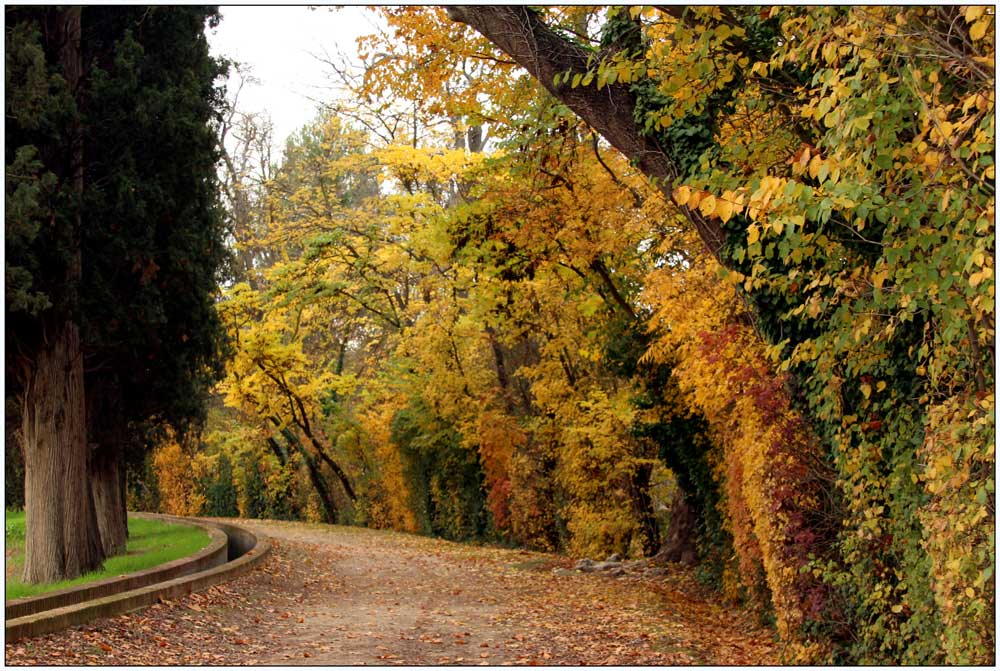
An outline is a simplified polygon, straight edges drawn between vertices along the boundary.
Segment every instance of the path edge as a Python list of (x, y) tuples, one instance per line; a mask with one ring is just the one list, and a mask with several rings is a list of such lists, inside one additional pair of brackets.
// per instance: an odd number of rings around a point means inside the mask
[(163, 599), (177, 598), (244, 575), (263, 561), (270, 550), (270, 540), (267, 536), (233, 524), (208, 520), (142, 513), (142, 515), (169, 521), (182, 521), (214, 528), (226, 536), (230, 561), (190, 574), (138, 588), (8, 620), (5, 623), (5, 640), (10, 643), (22, 638), (41, 635), (88, 622), (97, 618), (110, 617), (151, 605)]
[(223, 564), (229, 559), (228, 537), (222, 529), (198, 521), (180, 518), (173, 518), (145, 513), (129, 513), (129, 517), (154, 520), (203, 528), (209, 534), (209, 544), (194, 554), (179, 558), (139, 571), (41, 594), (12, 600), (5, 603), (5, 620), (12, 620), (136, 589), (197, 572)]

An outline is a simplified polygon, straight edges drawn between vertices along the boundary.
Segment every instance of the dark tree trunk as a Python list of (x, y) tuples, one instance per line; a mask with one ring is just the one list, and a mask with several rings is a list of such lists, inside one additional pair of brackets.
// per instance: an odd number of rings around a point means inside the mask
[(308, 439), (319, 457), (329, 466), (331, 470), (341, 483), (345, 493), (352, 503), (356, 501), (356, 494), (346, 474), (343, 470), (329, 455), (321, 442), (314, 434), (303, 404), (300, 399), (296, 399), (300, 410), (300, 414), (295, 420), (295, 424)]
[(357, 498), (356, 494), (346, 474), (340, 466), (330, 457), (317, 439), (310, 433), (306, 435), (322, 460), (328, 465), (340, 482), (345, 492), (351, 502), (356, 502)]
[(75, 577), (101, 566), (104, 557), (93, 501), (87, 477), (88, 462), (82, 364), (79, 333), (76, 324), (68, 321), (62, 323), (37, 354), (26, 377), (22, 398), (22, 435), (25, 458), (26, 557), (23, 578), (28, 583), (50, 582)]
[(277, 441), (270, 437), (267, 438), (267, 443), (273, 453), (278, 460), (281, 466), (285, 468), (287, 461), (287, 456), (284, 450)]
[(660, 535), (654, 512), (652, 499), (649, 494), (651, 476), (654, 464), (646, 463), (639, 466), (631, 482), (631, 496), (636, 515), (639, 521), (643, 537), (643, 551), (646, 556), (650, 556), (657, 552), (660, 547)]
[(679, 562), (686, 565), (694, 565), (697, 561), (697, 551), (695, 543), (696, 533), (696, 527), (698, 516), (695, 507), (691, 505), (683, 491), (679, 491), (671, 508), (670, 526), (665, 540), (660, 550), (655, 556), (656, 560), (662, 562)]
[(88, 441), (90, 449), (90, 482), (103, 549), (107, 557), (125, 552), (127, 538), (127, 520), (124, 475), (124, 447), (127, 434), (120, 387), (116, 379), (99, 379), (95, 377), (86, 379)]
[[(351, 502), (355, 502), (357, 498), (349, 479), (341, 467), (331, 458), (318, 438), (313, 432), (308, 413), (302, 399), (293, 393), (281, 377), (267, 370), (262, 364), (258, 363), (258, 367), (282, 389), (286, 395), (293, 424), (306, 436), (318, 455), (330, 468), (341, 483), (344, 490)], [(282, 423), (277, 417), (272, 416), (268, 418), (276, 427), (281, 427)]]
[[(352, 503), (356, 501), (356, 495), (345, 473), (335, 461), (327, 454), (322, 445), (312, 433), (311, 424), (306, 416), (303, 404), (299, 400), (300, 416), (294, 419), (295, 424), (308, 439), (318, 455), (330, 468), (341, 483), (344, 491)], [(314, 462), (312, 455), (307, 452), (298, 437), (287, 429), (280, 430), (289, 442), (294, 441), (296, 447), (310, 463)], [(276, 428), (281, 428), (281, 422), (276, 416), (268, 418)]]
[[(306, 465), (313, 486), (320, 498), (325, 514), (327, 523), (337, 523), (337, 508), (331, 495), (329, 486), (323, 476), (315, 459), (308, 451), (295, 434), (288, 429), (282, 429), (281, 433), (288, 443), (300, 453)], [(268, 439), (272, 444), (272, 450), (279, 447), (272, 437)]]

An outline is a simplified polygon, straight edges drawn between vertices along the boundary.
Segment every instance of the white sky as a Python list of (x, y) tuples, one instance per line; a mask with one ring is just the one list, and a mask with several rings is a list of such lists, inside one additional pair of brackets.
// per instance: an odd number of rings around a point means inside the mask
[[(259, 85), (246, 84), (240, 94), (238, 109), (245, 112), (268, 112), (274, 124), (274, 148), (279, 152), (283, 149), (286, 137), (313, 119), (316, 114), (317, 103), (310, 99), (328, 100), (334, 93), (323, 87), (328, 85), (324, 75), (329, 69), (312, 55), (327, 55), (336, 61), (339, 52), (355, 58), (357, 53), (356, 40), (358, 36), (376, 32), (378, 17), (363, 6), (335, 7), (279, 6), (221, 6), (222, 21), (216, 29), (207, 31), (212, 55), (227, 57), (250, 67), (250, 73), (260, 81)], [(234, 89), (237, 83), (230, 77), (230, 88)]]

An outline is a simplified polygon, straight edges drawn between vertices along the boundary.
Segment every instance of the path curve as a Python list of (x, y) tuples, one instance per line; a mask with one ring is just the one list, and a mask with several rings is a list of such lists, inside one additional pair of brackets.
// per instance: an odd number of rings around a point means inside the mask
[(467, 545), (393, 532), (314, 524), (245, 520), (238, 523), (273, 538), (272, 554), (262, 567), (230, 583), (134, 613), (5, 646), (7, 664), (181, 664), (438, 665), (561, 664), (584, 665), (739, 665), (775, 663), (777, 657), (771, 631), (756, 624), (748, 613), (720, 605), (685, 569), (672, 568), (663, 576), (587, 574), (572, 570), (573, 561), (557, 555)]

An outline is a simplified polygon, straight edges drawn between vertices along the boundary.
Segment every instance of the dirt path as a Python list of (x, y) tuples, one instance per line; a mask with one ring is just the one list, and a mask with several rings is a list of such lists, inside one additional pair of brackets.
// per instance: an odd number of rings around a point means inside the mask
[(658, 577), (629, 574), (620, 577), (574, 571), (572, 561), (555, 555), (469, 546), (391, 532), (296, 523), (241, 521), (273, 538), (274, 550), (264, 565), (247, 576), (175, 602), (164, 602), (142, 611), (6, 646), (7, 664), (167, 664), (391, 665), (395, 664), (526, 665), (674, 665), (685, 664), (738, 665), (775, 663), (771, 632), (756, 625), (748, 614), (722, 607), (700, 589), (689, 573), (676, 568)]

